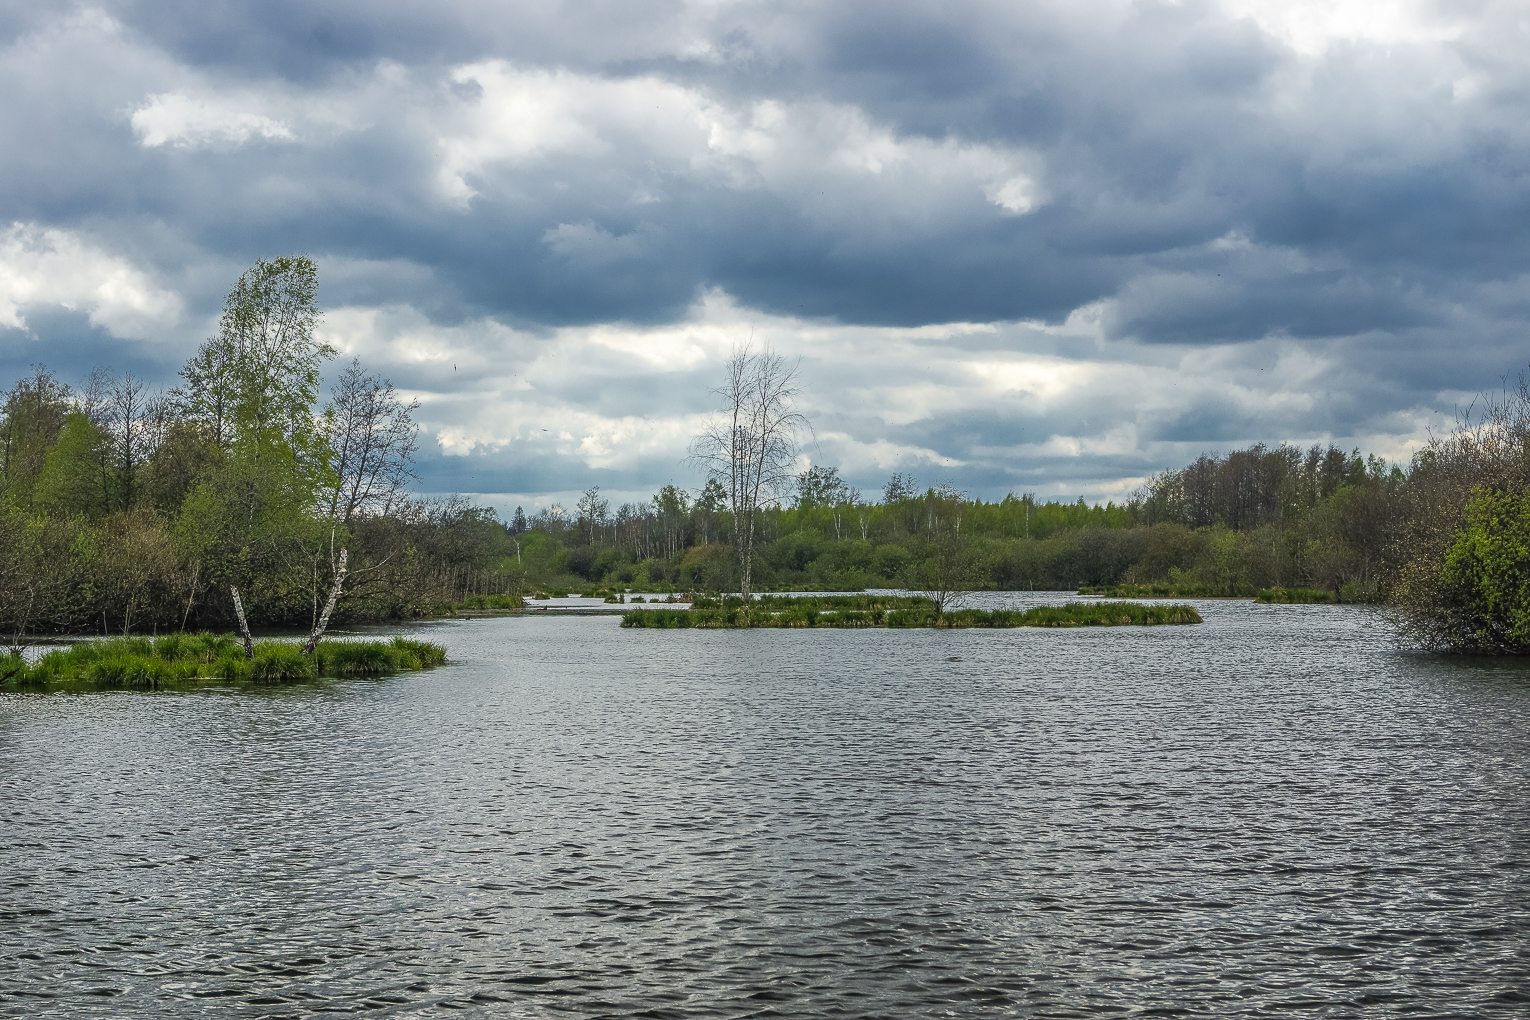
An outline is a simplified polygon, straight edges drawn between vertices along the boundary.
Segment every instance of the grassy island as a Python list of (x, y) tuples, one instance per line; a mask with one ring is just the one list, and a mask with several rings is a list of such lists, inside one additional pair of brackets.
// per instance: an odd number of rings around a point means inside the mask
[(390, 641), (320, 641), (312, 655), (302, 655), (300, 642), (264, 641), (254, 644), (254, 656), (247, 661), (241, 641), (230, 635), (201, 634), (83, 641), (47, 652), (33, 665), (14, 654), (0, 655), (0, 686), (13, 688), (116, 689), (141, 690), (176, 689), (212, 684), (284, 684), (316, 679), (321, 676), (380, 675), (439, 666), (445, 661), (445, 650), (437, 645), (396, 636)]
[(1338, 600), (1331, 591), (1302, 588), (1285, 588), (1277, 587), (1260, 590), (1255, 597), (1256, 602), (1266, 604), (1335, 604)]
[(483, 615), (489, 615), (525, 609), (525, 600), (520, 594), (491, 594), (469, 596), (462, 600), (439, 604), (433, 608), (433, 615), (440, 617), (453, 617)]
[[(1223, 588), (1190, 584), (1118, 584), (1114, 585), (1081, 586), (1077, 594), (1110, 598), (1153, 599), (1171, 599), (1194, 598), (1210, 599), (1249, 598), (1248, 594), (1233, 595)], [(1273, 587), (1258, 590), (1252, 597), (1255, 602), (1267, 604), (1335, 604), (1340, 600), (1331, 591), (1296, 587)]]
[(1077, 590), (1079, 595), (1113, 598), (1150, 599), (1211, 598), (1248, 598), (1248, 595), (1231, 595), (1225, 588), (1196, 584), (1110, 584), (1112, 585), (1082, 586)]
[(748, 628), (981, 628), (1060, 627), (1199, 624), (1203, 621), (1192, 605), (1147, 606), (1133, 603), (1072, 603), (1059, 606), (1043, 606), (1024, 611), (957, 609), (938, 612), (932, 600), (916, 597), (859, 596), (799, 597), (766, 596), (756, 600), (747, 610), (736, 597), (725, 600), (699, 600), (688, 610), (639, 609), (624, 614), (621, 627), (635, 628), (743, 629)]

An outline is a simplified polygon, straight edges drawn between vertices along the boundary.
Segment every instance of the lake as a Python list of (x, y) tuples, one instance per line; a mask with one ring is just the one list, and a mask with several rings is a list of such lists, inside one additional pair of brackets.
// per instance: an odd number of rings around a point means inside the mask
[[(1525, 1016), (1530, 1010), (1530, 671), (1521, 661), (1449, 660), (1394, 650), (1376, 609), (1193, 600), (1207, 622), (1191, 627), (977, 631), (621, 631), (616, 617), (492, 618), (408, 628), (449, 647), (452, 664), (428, 673), (247, 692), (0, 694), (0, 1017), (309, 1017), (343, 1011), (382, 1016), (659, 1017)], [(986, 607), (1062, 601), (1054, 594), (988, 596)]]

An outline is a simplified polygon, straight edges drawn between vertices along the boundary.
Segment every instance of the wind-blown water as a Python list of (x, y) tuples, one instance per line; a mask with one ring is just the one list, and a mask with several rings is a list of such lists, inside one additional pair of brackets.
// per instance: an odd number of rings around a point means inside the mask
[(454, 662), (431, 673), (261, 691), (170, 694), (0, 695), (0, 1015), (25, 1017), (419, 1015), (722, 1017), (1523, 1015), (1530, 1010), (1530, 673), (1517, 661), (1451, 661), (1394, 651), (1373, 610), (1201, 601), (1204, 626), (1044, 631), (620, 631), (614, 618), (494, 619), (426, 627)]

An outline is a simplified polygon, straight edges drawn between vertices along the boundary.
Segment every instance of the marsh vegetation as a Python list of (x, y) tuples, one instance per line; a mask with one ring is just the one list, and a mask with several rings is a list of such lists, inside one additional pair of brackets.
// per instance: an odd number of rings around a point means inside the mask
[(976, 628), (1138, 626), (1201, 624), (1200, 614), (1190, 605), (1147, 605), (1125, 602), (1074, 603), (1021, 610), (942, 609), (935, 600), (916, 596), (765, 596), (746, 602), (740, 598), (696, 600), (689, 610), (641, 609), (623, 615), (623, 628), (677, 629), (828, 628), (846, 629), (895, 628), (971, 629)]
[(151, 690), (181, 689), (214, 684), (285, 684), (332, 676), (382, 675), (435, 667), (447, 661), (444, 647), (399, 636), (387, 641), (328, 640), (319, 642), (312, 655), (305, 655), (298, 641), (261, 641), (254, 643), (254, 655), (247, 659), (242, 643), (231, 635), (200, 633), (81, 641), (45, 652), (33, 663), (17, 652), (0, 655), (0, 687), (15, 689), (106, 689)]

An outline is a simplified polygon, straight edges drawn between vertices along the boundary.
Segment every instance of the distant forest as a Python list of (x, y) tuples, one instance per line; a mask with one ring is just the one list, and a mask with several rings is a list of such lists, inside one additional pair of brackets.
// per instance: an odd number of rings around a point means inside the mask
[[(1158, 474), (1123, 502), (1092, 506), (1011, 494), (996, 503), (973, 499), (950, 485), (921, 486), (910, 476), (895, 474), (873, 500), (845, 485), (834, 468), (814, 467), (796, 478), (792, 498), (756, 510), (754, 569), (755, 590), (853, 590), (871, 587), (907, 587), (946, 597), (963, 589), (1062, 590), (1121, 584), (1164, 586), (1201, 595), (1248, 596), (1267, 588), (1311, 588), (1332, 592), (1338, 602), (1389, 604), (1391, 621), (1402, 641), (1428, 650), (1530, 654), (1530, 384), (1522, 375), (1516, 389), (1482, 396), (1448, 436), (1435, 437), (1404, 467), (1331, 446), (1255, 445)], [(735, 589), (734, 523), (723, 487), (714, 479), (694, 497), (667, 485), (648, 502), (612, 509), (595, 488), (587, 491), (571, 513), (556, 505), (527, 520), (518, 509), (510, 525), (522, 587)]]
[(423, 500), (410, 494), (418, 428), (394, 387), (353, 360), (322, 393), (321, 370), (338, 353), (315, 339), (317, 275), (312, 260), (299, 256), (258, 262), (228, 295), (217, 332), (183, 365), (177, 387), (156, 393), (135, 377), (97, 370), (72, 385), (41, 365), (8, 387), (0, 404), (0, 626), (13, 646), (30, 633), (231, 629), (241, 604), (254, 626), (315, 627), (331, 603), (339, 620), (387, 620), (434, 614), (472, 597), (574, 590), (755, 591), (906, 587), (948, 594), (972, 589), (1055, 590), (1136, 582), (1239, 597), (1272, 587), (1325, 589), (1344, 602), (1388, 602), (1404, 638), (1425, 648), (1530, 652), (1530, 384), (1482, 400), (1449, 436), (1432, 440), (1405, 468), (1334, 447), (1252, 446), (1161, 473), (1123, 502), (1092, 506), (1011, 494), (993, 503), (898, 473), (869, 498), (845, 483), (833, 467), (815, 466), (793, 477), (795, 431), (807, 427), (792, 407), (796, 368), (773, 353), (740, 349), (729, 363), (730, 411), (698, 438), (691, 455), (711, 479), (696, 492), (667, 484), (645, 502), (614, 507), (593, 487), (571, 509), (553, 505), (528, 518), (519, 507), (508, 519), (463, 499)]
[[(758, 590), (855, 590), (871, 587), (920, 586), (911, 574), (947, 540), (953, 515), (959, 520), (965, 578), (972, 587), (1014, 590), (1073, 590), (1085, 585), (1168, 582), (1244, 596), (1274, 585), (1330, 589), (1346, 601), (1375, 601), (1384, 594), (1395, 515), (1408, 474), (1377, 459), (1329, 448), (1255, 447), (1220, 456), (1206, 455), (1185, 468), (1155, 476), (1140, 492), (1120, 504), (1065, 503), (1012, 494), (997, 502), (971, 500), (948, 485), (921, 486), (910, 475), (894, 475), (872, 501), (844, 484), (835, 468), (816, 467), (799, 477), (791, 499), (761, 510), (755, 568)], [(528, 586), (571, 591), (596, 586), (715, 591), (734, 588), (733, 519), (724, 509), (722, 488), (714, 482), (694, 495), (666, 485), (647, 503), (613, 507), (591, 488), (571, 511), (556, 505), (528, 518), (519, 509), (508, 523)]]

